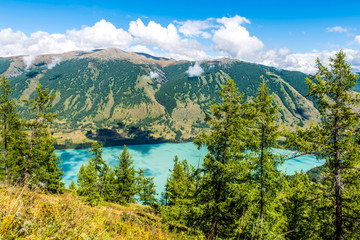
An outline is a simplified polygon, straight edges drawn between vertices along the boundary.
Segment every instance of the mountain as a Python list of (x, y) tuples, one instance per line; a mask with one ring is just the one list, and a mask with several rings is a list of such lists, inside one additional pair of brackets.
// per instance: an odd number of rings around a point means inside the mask
[[(262, 76), (264, 76), (280, 108), (278, 116), (281, 121), (290, 128), (298, 125), (306, 127), (310, 122), (319, 120), (319, 113), (311, 100), (305, 97), (308, 89), (304, 81), (307, 75), (300, 72), (289, 71), (232, 59), (220, 59), (196, 63), (189, 61), (176, 61), (172, 59), (156, 57), (147, 54), (126, 52), (118, 49), (99, 49), (91, 51), (77, 51), (60, 54), (52, 54), (39, 56), (33, 59), (27, 56), (0, 58), (0, 74), (4, 73), (9, 79), (14, 90), (13, 97), (18, 100), (31, 98), (38, 83), (57, 94), (52, 111), (58, 114), (58, 119), (53, 125), (53, 131), (58, 140), (59, 146), (76, 147), (86, 147), (91, 140), (97, 140), (108, 146), (112, 145), (172, 141), (179, 141), (193, 138), (201, 129), (208, 128), (202, 119), (212, 101), (220, 101), (218, 91), (223, 83), (230, 77), (235, 81), (239, 90), (245, 94), (245, 100), (251, 100), (257, 91)], [(27, 117), (25, 106), (19, 101), (19, 110)]]

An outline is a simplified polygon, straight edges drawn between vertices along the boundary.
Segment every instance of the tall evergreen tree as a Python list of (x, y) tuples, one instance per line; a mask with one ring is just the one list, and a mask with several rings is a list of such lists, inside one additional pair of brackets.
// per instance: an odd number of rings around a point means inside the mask
[(333, 212), (334, 225), (333, 226), (335, 239), (341, 240), (346, 236), (352, 237), (356, 229), (353, 223), (360, 221), (359, 214), (353, 211), (354, 207), (360, 204), (359, 198), (354, 196), (354, 192), (359, 193), (360, 184), (358, 179), (360, 162), (360, 147), (358, 143), (359, 135), (359, 116), (355, 111), (355, 107), (357, 107), (359, 102), (359, 97), (352, 90), (359, 78), (351, 72), (351, 66), (345, 60), (345, 55), (343, 51), (339, 51), (334, 58), (330, 58), (330, 69), (324, 66), (318, 58), (317, 63), (318, 72), (313, 77), (305, 79), (309, 89), (308, 96), (313, 97), (316, 101), (322, 117), (319, 126), (312, 125), (308, 131), (299, 131), (295, 134), (289, 134), (289, 142), (297, 146), (299, 151), (316, 153), (319, 158), (326, 159), (324, 167), (324, 183), (328, 189), (324, 194), (333, 199), (333, 203), (332, 207), (328, 209), (329, 214)]
[(46, 189), (51, 192), (60, 192), (64, 185), (61, 181), (63, 173), (59, 167), (59, 159), (54, 152), (54, 140), (49, 132), (48, 127), (51, 122), (56, 118), (55, 114), (48, 112), (52, 107), (52, 102), (55, 98), (55, 94), (50, 94), (49, 89), (41, 90), (41, 83), (36, 88), (36, 95), (34, 99), (26, 100), (21, 100), (26, 103), (32, 112), (31, 115), (33, 119), (27, 122), (27, 126), (31, 131), (29, 139), (29, 147), (25, 165), (24, 177), (28, 179), (31, 175), (32, 182), (38, 184), (45, 184)]
[(90, 160), (92, 162), (92, 166), (94, 166), (95, 170), (97, 177), (96, 175), (97, 188), (99, 193), (102, 198), (105, 190), (105, 186), (108, 172), (109, 172), (110, 168), (104, 160), (103, 161), (102, 155), (103, 151), (102, 149), (102, 145), (97, 142), (94, 142), (89, 152), (92, 157)]
[(192, 202), (192, 200), (196, 187), (195, 171), (193, 166), (188, 164), (186, 160), (180, 161), (178, 160), (178, 156), (174, 156), (174, 164), (173, 169), (169, 171), (171, 173), (167, 180), (165, 187), (165, 192), (163, 196), (162, 202), (164, 203), (163, 212), (164, 217), (170, 220), (175, 220), (180, 222), (184, 224), (187, 224), (189, 216), (188, 215)]
[(96, 171), (94, 162), (90, 159), (87, 163), (82, 165), (80, 168), (79, 172), (77, 175), (78, 179), (77, 180), (77, 187), (78, 185), (77, 193), (81, 196), (85, 196), (86, 200), (90, 205), (95, 206), (99, 203), (101, 199), (100, 194), (98, 190), (97, 179), (97, 173)]
[(115, 171), (114, 169), (116, 180), (116, 189), (117, 199), (116, 201), (123, 204), (128, 203), (133, 201), (134, 196), (136, 192), (136, 185), (135, 187), (136, 181), (135, 183), (136, 179), (135, 173), (136, 175), (136, 170), (134, 169), (133, 162), (132, 158), (127, 149), (126, 145), (124, 145), (124, 149), (121, 154), (118, 158), (118, 163), (115, 167)]
[(145, 174), (144, 170), (140, 169), (139, 168), (137, 179), (137, 191), (138, 199), (143, 205), (154, 206), (157, 204), (156, 195), (156, 191), (154, 181), (153, 182), (154, 177), (146, 177)]
[(25, 134), (22, 131), (22, 125), (20, 121), (16, 112), (17, 107), (15, 101), (10, 99), (10, 95), (13, 91), (10, 87), (10, 83), (3, 74), (0, 80), (0, 122), (1, 144), (2, 154), (1, 159), (3, 159), (5, 184), (9, 184), (10, 177), (14, 176), (10, 171), (11, 166), (14, 166), (15, 161), (11, 162), (9, 161), (16, 156), (10, 156), (16, 154), (15, 152), (10, 152), (13, 148), (15, 144), (19, 144), (18, 140)]
[(202, 177), (195, 195), (195, 201), (192, 216), (194, 214), (193, 225), (200, 226), (209, 239), (213, 239), (217, 236), (226, 238), (233, 237), (235, 227), (235, 221), (241, 214), (241, 205), (252, 188), (244, 184), (249, 178), (249, 165), (245, 158), (245, 151), (247, 148), (248, 127), (249, 121), (247, 120), (248, 110), (248, 104), (242, 102), (243, 95), (240, 95), (233, 80), (229, 79), (223, 86), (220, 92), (222, 100), (220, 104), (213, 103), (210, 107), (211, 115), (206, 113), (205, 120), (211, 127), (211, 131), (209, 134), (202, 132), (193, 142), (199, 146), (205, 145), (209, 153), (205, 156), (203, 165), (201, 169), (202, 173)]
[[(277, 193), (281, 187), (281, 172), (277, 169), (283, 162), (282, 156), (274, 151), (274, 149), (279, 147), (277, 141), (280, 136), (279, 126), (276, 121), (276, 115), (278, 111), (278, 107), (274, 103), (274, 97), (270, 94), (264, 78), (259, 87), (259, 90), (254, 99), (253, 104), (253, 123), (248, 142), (250, 147), (249, 158), (252, 164), (253, 172), (253, 178), (259, 186), (259, 194), (260, 216), (261, 224), (263, 224), (263, 220), (266, 212), (265, 208), (270, 209), (272, 205), (276, 202)], [(268, 223), (271, 223), (279, 225), (279, 219), (268, 219)], [(270, 214), (274, 215), (275, 213)]]

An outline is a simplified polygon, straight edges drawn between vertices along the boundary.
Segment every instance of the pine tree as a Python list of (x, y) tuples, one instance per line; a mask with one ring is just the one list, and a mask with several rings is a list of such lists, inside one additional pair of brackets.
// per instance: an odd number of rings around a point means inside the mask
[(156, 195), (156, 191), (154, 181), (153, 182), (154, 177), (145, 177), (145, 173), (143, 169), (139, 169), (137, 179), (137, 190), (138, 200), (144, 205), (152, 206), (156, 206), (157, 204)]
[(173, 162), (174, 160), (174, 165), (172, 170), (170, 170), (170, 175), (167, 179), (165, 187), (165, 192), (163, 196), (162, 202), (164, 203), (163, 212), (163, 217), (167, 218), (170, 221), (176, 220), (177, 221), (184, 224), (187, 224), (189, 218), (188, 214), (192, 204), (192, 200), (196, 187), (195, 170), (193, 166), (188, 164), (186, 160), (180, 161), (178, 160), (178, 156), (175, 156)]
[(29, 146), (28, 153), (26, 158), (24, 174), (25, 178), (31, 177), (33, 183), (38, 184), (45, 184), (45, 189), (51, 192), (61, 192), (61, 190), (65, 185), (61, 182), (63, 173), (59, 167), (60, 162), (58, 157), (54, 153), (54, 140), (49, 132), (48, 127), (51, 122), (56, 118), (55, 114), (48, 112), (52, 107), (52, 102), (55, 98), (55, 94), (50, 94), (49, 89), (41, 90), (41, 83), (36, 88), (36, 95), (34, 99), (26, 100), (21, 100), (26, 103), (31, 111), (32, 120), (27, 122), (27, 127), (30, 128), (31, 132), (29, 140)]
[[(253, 180), (259, 185), (259, 197), (255, 201), (259, 201), (260, 209), (260, 220), (263, 225), (266, 213), (266, 209), (270, 210), (277, 201), (275, 201), (277, 194), (280, 190), (281, 186), (281, 172), (277, 169), (283, 162), (283, 157), (275, 152), (274, 149), (279, 147), (277, 141), (280, 136), (279, 126), (276, 121), (276, 115), (278, 111), (278, 107), (274, 103), (274, 99), (265, 83), (264, 77), (263, 80), (255, 97), (252, 104), (253, 110), (253, 123), (248, 142), (250, 151), (248, 156), (251, 162), (253, 170)], [(276, 213), (272, 212), (265, 221), (269, 225), (276, 225), (281, 227), (280, 219), (270, 219), (270, 215), (274, 218)], [(273, 233), (276, 229), (271, 229)], [(270, 229), (266, 229), (266, 231), (270, 231)]]
[(14, 166), (14, 161), (11, 163), (11, 159), (17, 158), (15, 157), (16, 152), (11, 152), (11, 149), (13, 149), (15, 144), (17, 144), (20, 136), (20, 140), (24, 135), (22, 131), (22, 125), (20, 121), (16, 112), (17, 107), (14, 100), (10, 100), (10, 95), (13, 91), (10, 87), (10, 83), (3, 74), (0, 80), (0, 125), (1, 139), (2, 139), (0, 148), (2, 149), (2, 156), (4, 168), (4, 172), (5, 184), (9, 184), (10, 178), (14, 176), (11, 166)]
[(131, 202), (134, 200), (133, 198), (136, 192), (136, 185), (135, 187), (136, 181), (136, 175), (135, 177), (136, 172), (133, 165), (133, 161), (131, 156), (128, 151), (126, 146), (124, 144), (124, 149), (120, 156), (118, 158), (119, 161), (115, 168), (116, 186), (117, 203), (118, 202), (124, 204)]
[(95, 169), (97, 176), (96, 178), (98, 191), (101, 197), (103, 197), (103, 194), (105, 190), (105, 186), (107, 175), (110, 169), (106, 162), (103, 160), (102, 155), (103, 151), (102, 149), (102, 145), (97, 142), (92, 143), (92, 147), (89, 151), (91, 156), (93, 156), (90, 160), (92, 163)]
[(205, 156), (203, 165), (201, 169), (202, 173), (202, 177), (195, 195), (195, 200), (192, 211), (193, 218), (191, 223), (196, 226), (200, 226), (209, 239), (213, 239), (217, 236), (227, 238), (232, 237), (236, 228), (235, 221), (241, 215), (242, 205), (246, 200), (246, 196), (253, 188), (246, 185), (250, 176), (249, 171), (249, 165), (245, 158), (245, 151), (247, 148), (248, 127), (249, 123), (248, 118), (248, 104), (242, 102), (243, 95), (240, 95), (233, 80), (229, 79), (223, 86), (220, 92), (222, 99), (220, 104), (213, 103), (210, 107), (212, 114), (206, 114), (205, 121), (211, 126), (211, 132), (208, 134), (203, 132), (194, 140), (194, 144), (200, 146), (205, 145), (209, 153)]
[(289, 135), (289, 142), (297, 146), (299, 151), (303, 152), (314, 153), (321, 159), (327, 159), (324, 168), (324, 178), (323, 182), (327, 187), (327, 191), (324, 192), (328, 197), (333, 199), (332, 207), (328, 209), (328, 213), (333, 213), (333, 236), (339, 240), (347, 236), (351, 237), (355, 234), (357, 225), (353, 222), (360, 222), (359, 214), (352, 210), (359, 204), (359, 198), (352, 194), (359, 193), (359, 181), (358, 179), (360, 162), (359, 131), (359, 115), (355, 112), (354, 108), (358, 106), (359, 98), (352, 90), (357, 82), (358, 77), (351, 72), (351, 66), (345, 60), (345, 55), (343, 51), (339, 51), (334, 58), (330, 58), (330, 69), (324, 66), (318, 58), (317, 63), (318, 72), (313, 77), (305, 79), (309, 89), (308, 96), (313, 97), (316, 101), (321, 114), (321, 121), (319, 126), (312, 125), (308, 131), (298, 131), (297, 133)]
[(315, 201), (319, 193), (317, 184), (310, 182), (307, 174), (306, 174), (301, 171), (300, 173), (296, 172), (290, 179), (283, 181), (283, 184), (286, 185), (284, 193), (286, 196), (286, 200), (284, 204), (284, 214), (287, 220), (284, 223), (287, 229), (285, 230), (287, 239), (325, 239), (326, 235), (322, 234), (320, 228), (321, 224), (321, 214), (319, 214), (320, 207), (319, 205), (319, 201)]
[(97, 173), (95, 169), (95, 165), (93, 161), (89, 160), (86, 164), (83, 164), (80, 168), (79, 172), (77, 175), (78, 179), (77, 180), (77, 184), (78, 188), (77, 193), (81, 196), (85, 196), (86, 200), (90, 205), (95, 206), (99, 203), (101, 199), (100, 196), (98, 189), (97, 180)]
[(77, 187), (73, 179), (69, 185), (69, 190), (71, 190), (75, 192), (77, 191)]

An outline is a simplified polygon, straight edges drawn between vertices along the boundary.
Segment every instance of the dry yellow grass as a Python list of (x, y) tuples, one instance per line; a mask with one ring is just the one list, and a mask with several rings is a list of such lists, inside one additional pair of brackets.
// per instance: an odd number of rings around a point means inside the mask
[(98, 207), (91, 207), (85, 204), (76, 196), (72, 192), (61, 195), (50, 195), (39, 192), (35, 193), (23, 188), (6, 187), (0, 184), (0, 239), (161, 239), (196, 239), (195, 237), (189, 236), (183, 232), (170, 231), (165, 223), (161, 223), (161, 218), (155, 215), (150, 208), (145, 206), (134, 204), (127, 206), (121, 206), (116, 204), (104, 203)]

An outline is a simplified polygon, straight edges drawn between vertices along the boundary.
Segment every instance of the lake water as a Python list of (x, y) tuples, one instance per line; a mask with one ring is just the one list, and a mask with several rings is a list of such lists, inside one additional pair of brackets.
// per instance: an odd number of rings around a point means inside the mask
[[(128, 150), (132, 157), (136, 169), (141, 168), (145, 171), (145, 176), (154, 176), (154, 182), (157, 187), (157, 191), (158, 193), (162, 192), (169, 174), (169, 169), (173, 169), (173, 159), (176, 154), (180, 160), (186, 159), (192, 165), (197, 166), (200, 158), (200, 164), (202, 163), (202, 159), (206, 153), (206, 149), (198, 150), (197, 147), (191, 143), (165, 143), (157, 144), (131, 145), (127, 146)], [(76, 177), (81, 165), (87, 162), (90, 157), (89, 154), (88, 149), (69, 149), (65, 150), (56, 150), (57, 155), (61, 157), (62, 162), (60, 166), (64, 172), (64, 181), (68, 187), (68, 185), (73, 179), (76, 183)], [(287, 160), (281, 168), (284, 171), (288, 174), (292, 174), (296, 171), (302, 170), (306, 171), (316, 166), (322, 165), (325, 161), (318, 161), (315, 156), (308, 155), (288, 160)], [(123, 146), (118, 146), (114, 147), (103, 147), (103, 159), (106, 160), (109, 165), (114, 166), (117, 164), (117, 158), (123, 150)], [(290, 151), (278, 150), (282, 152), (290, 154)]]

